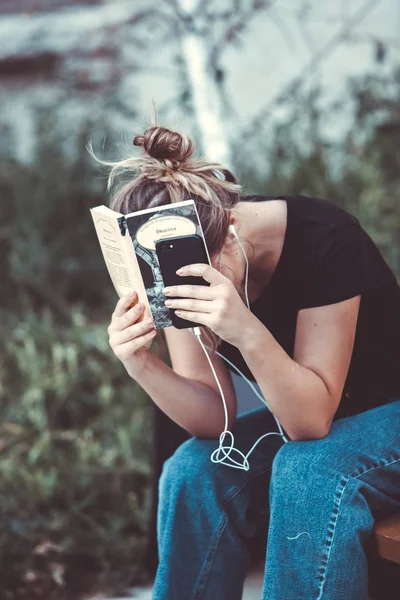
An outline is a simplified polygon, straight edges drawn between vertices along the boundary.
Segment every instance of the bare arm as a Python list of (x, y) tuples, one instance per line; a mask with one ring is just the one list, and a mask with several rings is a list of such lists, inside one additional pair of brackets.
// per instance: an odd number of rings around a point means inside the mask
[(332, 304), (298, 310), (293, 358), (291, 358), (260, 320), (246, 308), (232, 282), (210, 265), (194, 264), (180, 269), (180, 274), (202, 276), (210, 283), (210, 287), (185, 285), (171, 286), (163, 291), (172, 298), (167, 303), (179, 316), (208, 326), (220, 337), (238, 348), (261, 389), (272, 411), (293, 440), (317, 439), (327, 435), (342, 394), (353, 350), (360, 300), (360, 295)]
[[(198, 341), (187, 330), (178, 330), (172, 327), (165, 330), (165, 333), (173, 369), (152, 353), (148, 354), (147, 359), (134, 378), (164, 413), (194, 436), (205, 438), (218, 438), (224, 428), (224, 416), (222, 400), (208, 362)], [(229, 428), (236, 417), (236, 397), (229, 373), (219, 356), (212, 355), (212, 361), (224, 393), (229, 415)]]
[[(137, 293), (123, 296), (118, 302), (112, 315), (111, 322), (108, 328), (110, 346), (131, 377), (138, 382), (160, 408), (171, 418), (194, 436), (218, 438), (224, 427), (224, 414), (222, 400), (207, 359), (198, 341), (186, 330), (178, 330), (173, 327), (165, 329), (173, 369), (152, 353), (150, 348), (155, 335), (153, 319), (148, 318), (143, 320), (143, 306), (137, 305)], [(229, 427), (236, 417), (236, 395), (227, 369), (219, 357), (215, 355), (212, 360), (224, 393), (228, 410)]]
[(299, 310), (297, 322), (294, 355), (292, 360), (270, 333), (257, 318), (251, 315), (250, 325), (246, 332), (246, 336), (239, 348), (250, 369), (254, 375), (270, 407), (292, 440), (314, 439), (324, 437), (329, 431), (331, 423), (340, 401), (352, 354), (360, 300), (360, 296), (327, 306)]

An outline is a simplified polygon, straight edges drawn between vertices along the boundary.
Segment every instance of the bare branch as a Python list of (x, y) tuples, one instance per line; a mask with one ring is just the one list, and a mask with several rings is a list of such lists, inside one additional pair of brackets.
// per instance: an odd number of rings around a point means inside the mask
[[(238, 36), (247, 26), (258, 11), (272, 8), (279, 0), (254, 0), (250, 5), (244, 9), (239, 8), (239, 2), (236, 3), (235, 9), (231, 14), (233, 14), (235, 18), (227, 27), (220, 39), (215, 44), (211, 51), (209, 60), (210, 64), (215, 67), (225, 46), (235, 40)], [(213, 13), (210, 13), (209, 17), (213, 18)]]
[(206, 15), (208, 8), (208, 6), (211, 0), (201, 0), (198, 4), (196, 9), (193, 14), (193, 17), (196, 18)]
[(307, 16), (303, 14), (299, 14), (297, 17), (300, 25), (298, 29), (299, 33), (301, 36), (305, 45), (306, 45), (311, 55), (316, 51), (314, 39), (311, 36), (307, 28), (306, 31), (306, 25), (308, 25), (308, 21)]
[(400, 48), (400, 39), (393, 37), (385, 37), (379, 36), (375, 34), (369, 33), (350, 33), (348, 39), (353, 43), (371, 43), (371, 42), (375, 44), (382, 43), (387, 46), (391, 46), (396, 48)]
[(363, 21), (366, 17), (382, 0), (367, 0), (348, 20), (346, 24), (336, 33), (332, 36), (324, 46), (319, 50), (315, 54), (307, 64), (301, 69), (300, 73), (291, 80), (258, 114), (251, 122), (249, 126), (241, 134), (242, 139), (250, 139), (258, 131), (264, 120), (270, 113), (273, 107), (280, 102), (289, 94), (298, 89), (307, 76), (314, 73), (316, 68), (333, 50), (343, 39), (349, 33), (350, 29)]
[(294, 37), (286, 25), (285, 21), (278, 15), (270, 11), (269, 16), (270, 20), (274, 22), (280, 31), (285, 42), (289, 50), (294, 56), (294, 57), (298, 58), (298, 53), (293, 45), (295, 44)]
[(183, 13), (179, 4), (179, 0), (166, 0), (166, 4), (168, 5), (171, 10), (175, 19), (179, 22), (187, 25), (188, 23), (192, 21), (192, 16), (188, 14)]
[(155, 18), (163, 21), (169, 23), (173, 29), (177, 29), (177, 21), (171, 16), (157, 9), (150, 9), (146, 10), (140, 11), (128, 19), (127, 19), (126, 23), (130, 25), (135, 25), (141, 22)]

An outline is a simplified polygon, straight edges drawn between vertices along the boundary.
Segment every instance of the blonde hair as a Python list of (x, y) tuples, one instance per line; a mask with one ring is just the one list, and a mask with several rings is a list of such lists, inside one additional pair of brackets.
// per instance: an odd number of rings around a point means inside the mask
[[(210, 256), (218, 255), (222, 248), (228, 233), (229, 213), (240, 200), (241, 187), (232, 173), (218, 163), (209, 163), (201, 158), (191, 158), (195, 148), (194, 142), (190, 138), (175, 131), (157, 125), (147, 128), (143, 135), (136, 135), (133, 140), (133, 145), (143, 147), (142, 155), (131, 156), (115, 162), (101, 160), (95, 156), (91, 143), (87, 144), (89, 153), (97, 162), (110, 168), (107, 184), (107, 190), (110, 194), (110, 208), (124, 214), (136, 211), (181, 201), (190, 198), (195, 201)], [(214, 352), (221, 341), (208, 327), (201, 328)]]

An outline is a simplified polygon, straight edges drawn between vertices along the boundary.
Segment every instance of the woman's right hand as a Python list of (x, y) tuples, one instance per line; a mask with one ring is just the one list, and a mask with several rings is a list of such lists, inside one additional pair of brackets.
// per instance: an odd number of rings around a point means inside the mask
[(109, 339), (109, 343), (114, 353), (124, 366), (130, 376), (134, 378), (143, 367), (147, 359), (152, 342), (158, 331), (154, 328), (154, 319), (148, 318), (140, 322), (137, 321), (143, 313), (144, 307), (138, 303), (132, 307), (133, 302), (137, 301), (137, 292), (122, 296), (117, 303), (108, 328)]

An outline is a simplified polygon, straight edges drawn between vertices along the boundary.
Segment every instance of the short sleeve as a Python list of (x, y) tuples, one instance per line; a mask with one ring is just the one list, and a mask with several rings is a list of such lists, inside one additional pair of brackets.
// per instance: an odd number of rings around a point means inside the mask
[(351, 224), (336, 228), (327, 234), (315, 250), (315, 254), (310, 264), (309, 270), (306, 274), (300, 295), (300, 309), (334, 304), (364, 293), (370, 286), (373, 273), (368, 270), (368, 259), (369, 247), (363, 230), (360, 226)]

